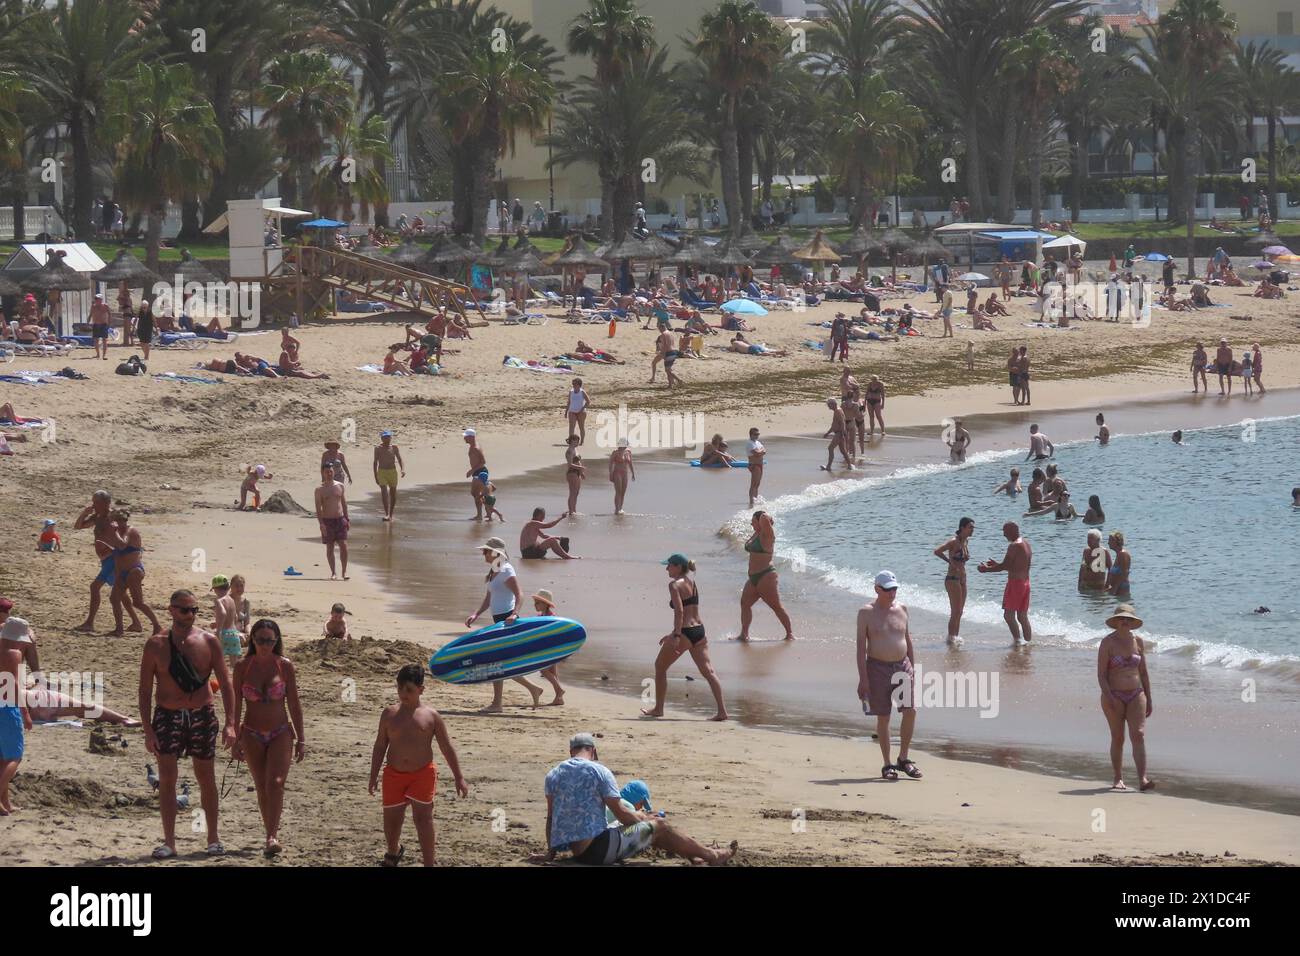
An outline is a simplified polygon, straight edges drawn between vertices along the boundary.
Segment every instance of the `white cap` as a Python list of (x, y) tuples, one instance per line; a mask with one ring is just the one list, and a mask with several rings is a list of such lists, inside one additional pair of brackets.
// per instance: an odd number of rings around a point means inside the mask
[(894, 573), (888, 570), (882, 570), (875, 578), (874, 582), (877, 587), (887, 590), (893, 590), (899, 588), (899, 583)]
[(44, 521), (44, 526), (48, 527), (56, 525), (56, 519), (45, 518)]
[(267, 470), (265, 465), (260, 464), (255, 467), (255, 471), (259, 477), (264, 476)]
[(471, 428), (465, 428), (463, 431), (463, 437), (475, 437), (476, 433), (475, 429)]
[(17, 643), (32, 643), (29, 624), (25, 619), (18, 617), (9, 617), (0, 629), (0, 639), (11, 641)]

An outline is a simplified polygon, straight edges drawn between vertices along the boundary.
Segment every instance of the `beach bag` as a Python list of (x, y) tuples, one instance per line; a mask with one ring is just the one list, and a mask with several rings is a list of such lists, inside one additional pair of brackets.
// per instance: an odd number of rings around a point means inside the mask
[(147, 374), (147, 366), (142, 362), (138, 356), (132, 355), (131, 357), (117, 366), (115, 372), (120, 375), (124, 375), (135, 376)]
[(170, 629), (167, 634), (170, 657), (168, 672), (181, 690), (187, 694), (191, 694), (205, 685), (206, 679), (198, 674), (193, 665), (174, 645), (172, 633)]

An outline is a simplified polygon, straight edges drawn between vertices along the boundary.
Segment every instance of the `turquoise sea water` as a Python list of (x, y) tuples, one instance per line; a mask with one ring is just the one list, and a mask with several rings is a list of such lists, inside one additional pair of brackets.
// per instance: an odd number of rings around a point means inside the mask
[[(1123, 530), (1132, 559), (1132, 602), (1146, 621), (1142, 632), (1157, 653), (1174, 655), (1204, 666), (1262, 670), (1300, 681), (1300, 508), (1292, 508), (1290, 490), (1300, 484), (1300, 416), (1188, 431), (1181, 447), (1172, 443), (1169, 433), (1115, 436), (1104, 449), (1093, 442), (1058, 446), (1055, 460), (1082, 515), (1090, 494), (1099, 495), (1106, 515), (1102, 542), (1112, 530)], [(1003, 522), (1017, 519), (1033, 548), (1031, 620), (1037, 642), (1093, 644), (1107, 631), (1103, 624), (1116, 599), (1077, 591), (1077, 571), (1089, 528), (1079, 520), (1057, 521), (1050, 515), (1022, 519), (1028, 500), (990, 493), (1015, 465), (1027, 487), (1033, 467), (1020, 452), (976, 455), (965, 466), (927, 465), (902, 469), (884, 477), (820, 485), (772, 503), (782, 554), (834, 585), (863, 594), (871, 593), (871, 577), (883, 567), (896, 571), (908, 605), (947, 615), (948, 603), (942, 584), (947, 568), (931, 551), (954, 533), (959, 517), (976, 520), (968, 574), (969, 598), (962, 632), (968, 641), (1006, 641), (999, 601), (1006, 575), (976, 573), (975, 564), (1004, 554)]]

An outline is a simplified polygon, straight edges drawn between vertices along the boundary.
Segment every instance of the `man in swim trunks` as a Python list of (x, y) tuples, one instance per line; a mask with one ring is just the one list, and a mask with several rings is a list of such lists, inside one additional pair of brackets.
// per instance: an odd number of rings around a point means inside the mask
[(1221, 338), (1216, 353), (1215, 363), (1221, 395), (1225, 394), (1224, 388), (1225, 376), (1227, 381), (1227, 395), (1231, 395), (1232, 385), (1233, 352), (1226, 339)]
[(568, 553), (569, 539), (565, 537), (556, 537), (547, 535), (542, 532), (555, 526), (567, 516), (563, 514), (549, 523), (545, 522), (545, 508), (534, 508), (532, 519), (524, 524), (520, 536), (520, 551), (522, 559), (545, 559), (548, 550), (565, 559), (573, 559), (577, 557)]
[(238, 610), (234, 599), (230, 594), (230, 583), (227, 575), (214, 575), (211, 581), (211, 589), (214, 595), (214, 628), (221, 641), (223, 655), (227, 660), (227, 664), (232, 668), (240, 657), (244, 647), (237, 624)]
[(1040, 432), (1038, 424), (1032, 424), (1030, 428), (1030, 446), (1026, 461), (1032, 459), (1036, 461), (1046, 459), (1054, 455), (1054, 447), (1045, 434)]
[[(32, 728), (32, 720), (25, 703), (25, 693), (18, 692), (13, 700), (0, 700), (0, 816), (7, 816), (19, 809), (10, 802), (9, 785), (16, 774), (25, 751), (24, 732)], [(22, 671), (24, 660), (24, 653), (6, 643), (0, 643), (0, 674), (7, 675), (4, 683), (15, 689), (23, 689)]]
[(843, 411), (839, 408), (836, 399), (827, 399), (827, 406), (832, 412), (833, 416), (831, 426), (823, 437), (828, 438), (828, 461), (825, 466), (821, 466), (821, 470), (830, 471), (832, 466), (836, 450), (840, 451), (847, 468), (853, 469), (851, 450), (847, 438), (847, 427)]
[(89, 312), (89, 319), (92, 329), (92, 338), (96, 358), (107, 359), (107, 348), (111, 316), (110, 307), (105, 303), (102, 295), (96, 294)]
[(1030, 380), (1030, 361), (1026, 346), (1020, 346), (1017, 365), (1017, 370), (1023, 405), (1031, 405)]
[[(123, 602), (120, 597), (113, 597), (113, 586), (115, 582), (115, 555), (113, 543), (112, 518), (112, 497), (107, 490), (98, 490), (93, 494), (91, 504), (82, 510), (73, 524), (74, 530), (80, 530), (90, 527), (94, 527), (94, 546), (100, 562), (99, 572), (90, 584), (90, 599), (87, 619), (74, 630), (93, 633), (95, 619), (101, 602), (100, 591), (107, 584), (110, 588), (110, 602), (116, 619), (120, 625)], [(140, 623), (133, 605), (126, 604), (126, 609), (132, 619), (133, 630), (140, 631)]]
[[(859, 679), (857, 691), (865, 715), (877, 717), (877, 735), (883, 758), (882, 778), (897, 781), (899, 769), (915, 780), (923, 774), (907, 756), (915, 725), (916, 713), (913, 702), (914, 651), (910, 636), (907, 607), (896, 600), (899, 584), (894, 573), (885, 569), (876, 576), (874, 584), (876, 599), (859, 610), (857, 621), (856, 663)], [(891, 760), (890, 716), (897, 702), (901, 715), (899, 759), (895, 764)]]
[(1018, 350), (1013, 348), (1010, 356), (1006, 364), (1010, 386), (1012, 391), (1013, 402), (1016, 406), (1022, 404), (1020, 379), (1019, 372), (1019, 359)]
[(315, 508), (331, 574), (331, 581), (336, 579), (334, 546), (338, 545), (343, 580), (348, 580), (347, 569), (348, 556), (347, 539), (350, 524), (344, 485), (334, 479), (332, 468), (322, 464), (321, 471), (322, 482), (315, 491)]
[(651, 383), (653, 383), (658, 362), (662, 360), (670, 389), (681, 382), (680, 378), (673, 373), (673, 366), (679, 355), (671, 331), (665, 330), (656, 338), (656, 357), (652, 361), (652, 374)]
[(165, 632), (153, 635), (146, 643), (141, 660), (138, 700), (147, 751), (158, 758), (159, 793), (164, 841), (152, 854), (158, 860), (176, 857), (175, 825), (177, 812), (176, 791), (179, 758), (191, 757), (205, 815), (208, 856), (218, 856), (225, 852), (218, 835), (219, 796), (214, 763), (220, 726), (209, 681), (215, 675), (221, 694), (225, 716), (223, 742), (228, 748), (236, 741), (234, 696), (219, 638), (195, 625), (200, 603), (190, 590), (177, 590), (168, 602), (173, 625)]
[(404, 466), (398, 446), (392, 443), (393, 431), (384, 429), (381, 433), (381, 443), (374, 448), (373, 467), (375, 481), (380, 487), (385, 521), (392, 521), (397, 497), (397, 486), (399, 475), (405, 477)]
[[(587, 865), (610, 865), (638, 854), (651, 847), (697, 862), (724, 866), (735, 854), (735, 845), (726, 850), (710, 849), (676, 830), (662, 819), (626, 809), (622, 804), (620, 791), (614, 775), (598, 761), (595, 738), (591, 734), (579, 733), (570, 739), (570, 758), (558, 764), (546, 774), (544, 787), (547, 803), (546, 833), (548, 852), (533, 856), (534, 861), (553, 861), (560, 850), (569, 850), (575, 862)], [(606, 808), (619, 822), (607, 827)]]
[(1007, 572), (1008, 578), (1002, 602), (1004, 617), (1015, 643), (1028, 642), (1032, 641), (1032, 631), (1028, 616), (1030, 600), (1030, 583), (1029, 579), (1032, 551), (1029, 542), (1021, 537), (1020, 530), (1016, 523), (1007, 521), (1002, 530), (1009, 544), (1002, 562), (989, 559), (979, 565), (977, 570), (982, 573)]
[(433, 803), (436, 795), (437, 767), (433, 761), (432, 746), (435, 739), (454, 777), (456, 791), (462, 797), (468, 797), (468, 787), (460, 768), (457, 755), (443, 719), (436, 710), (422, 704), (420, 698), (424, 688), (424, 668), (418, 664), (407, 664), (400, 669), (396, 678), (399, 703), (390, 705), (383, 710), (374, 746), (368, 788), (372, 796), (378, 788), (381, 766), (383, 771), (382, 788), (383, 820), (387, 848), (383, 866), (396, 867), (405, 853), (400, 841), (409, 802), (425, 866), (435, 866), (436, 858)]
[(469, 468), (466, 473), (466, 477), (471, 479), (470, 492), (476, 507), (476, 520), (483, 521), (484, 513), (484, 498), (487, 493), (488, 475), (485, 456), (482, 450), (477, 444), (476, 431), (472, 428), (466, 428), (463, 432), (464, 440), (468, 446)]

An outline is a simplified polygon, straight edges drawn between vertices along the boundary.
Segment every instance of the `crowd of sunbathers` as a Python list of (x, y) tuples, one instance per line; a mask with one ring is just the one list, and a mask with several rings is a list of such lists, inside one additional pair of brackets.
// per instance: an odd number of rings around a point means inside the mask
[(310, 371), (303, 366), (299, 358), (300, 341), (286, 328), (281, 331), (281, 352), (278, 362), (274, 364), (263, 358), (236, 351), (232, 359), (216, 359), (200, 363), (195, 367), (209, 371), (235, 375), (274, 378), (329, 379), (327, 373)]

